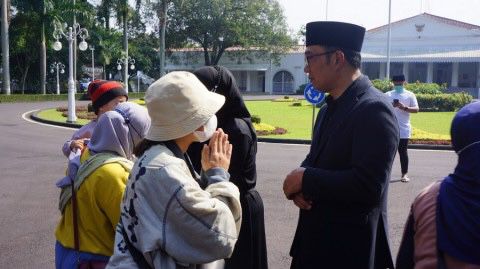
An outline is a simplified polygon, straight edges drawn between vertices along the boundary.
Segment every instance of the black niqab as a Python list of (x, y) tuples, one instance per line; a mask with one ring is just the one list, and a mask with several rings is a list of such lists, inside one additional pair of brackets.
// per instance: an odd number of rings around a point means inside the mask
[(198, 69), (193, 72), (196, 76), (209, 90), (225, 96), (225, 103), (221, 109), (216, 114), (220, 128), (228, 119), (237, 118), (250, 118), (251, 116), (247, 109), (234, 78), (231, 72), (227, 68), (220, 66), (206, 66)]

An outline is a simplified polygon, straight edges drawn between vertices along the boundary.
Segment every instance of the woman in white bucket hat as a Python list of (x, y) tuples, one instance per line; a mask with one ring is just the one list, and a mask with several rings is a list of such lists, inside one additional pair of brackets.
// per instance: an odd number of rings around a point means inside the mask
[[(121, 216), (116, 232), (114, 251), (107, 268), (223, 268), (223, 259), (231, 256), (239, 233), (241, 220), (241, 210), (238, 187), (229, 182), (228, 170), (232, 148), (228, 141), (228, 137), (221, 129), (215, 130), (217, 126), (215, 114), (225, 102), (225, 97), (209, 91), (205, 87), (191, 72), (171, 72), (158, 80), (149, 87), (145, 96), (145, 100), (151, 119), (151, 126), (144, 140), (135, 152), (138, 159), (132, 170), (121, 206)], [(210, 143), (202, 151), (202, 174), (199, 180), (185, 152), (190, 144), (197, 141), (202, 142), (209, 139)]]

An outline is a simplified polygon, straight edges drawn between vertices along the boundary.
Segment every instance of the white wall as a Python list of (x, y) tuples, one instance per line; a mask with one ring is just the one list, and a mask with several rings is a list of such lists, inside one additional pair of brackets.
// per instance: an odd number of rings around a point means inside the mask
[(272, 92), (272, 86), (273, 76), (278, 72), (283, 71), (287, 71), (293, 75), (294, 79), (294, 91), (296, 91), (300, 85), (304, 84), (304, 83), (308, 82), (308, 78), (304, 71), (304, 55), (303, 51), (299, 52), (291, 53), (286, 55), (281, 58), (279, 66), (272, 64), (270, 69), (266, 72), (270, 74), (267, 76), (268, 80), (268, 87), (265, 88), (266, 92)]
[[(400, 55), (417, 51), (421, 51), (425, 52), (432, 51), (451, 51), (460, 48), (474, 48), (478, 49), (480, 42), (480, 29), (476, 30), (468, 29), (457, 24), (430, 16), (424, 14), (410, 19), (392, 24), (391, 35), (391, 53)], [(379, 53), (386, 54), (387, 27), (372, 30), (366, 33), (364, 45), (364, 52)], [(422, 32), (417, 32), (415, 25), (424, 25)]]

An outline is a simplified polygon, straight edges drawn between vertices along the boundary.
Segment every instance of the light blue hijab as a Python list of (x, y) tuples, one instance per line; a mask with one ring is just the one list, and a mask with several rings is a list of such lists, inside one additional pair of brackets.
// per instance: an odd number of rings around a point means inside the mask
[(135, 103), (129, 102), (125, 102), (117, 105), (115, 109), (102, 114), (99, 118), (89, 143), (87, 145), (92, 155), (102, 152), (109, 152), (131, 160), (133, 159), (133, 148), (145, 137), (146, 133), (150, 126), (151, 122), (148, 114), (147, 109)]

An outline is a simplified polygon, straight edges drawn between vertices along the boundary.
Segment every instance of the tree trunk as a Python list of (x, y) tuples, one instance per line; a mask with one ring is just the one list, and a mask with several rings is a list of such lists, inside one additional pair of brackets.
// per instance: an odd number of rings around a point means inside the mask
[(222, 56), (224, 52), (224, 48), (222, 48), (224, 47), (220, 48), (213, 62), (213, 65), (218, 65), (218, 63)]
[(25, 71), (22, 76), (22, 94), (26, 93), (25, 92), (25, 88), (26, 80), (28, 74), (29, 68), (29, 64), (27, 67), (26, 65)]
[(42, 4), (43, 6), (43, 11), (41, 21), (42, 19), (41, 45), (40, 43), (40, 82), (41, 92), (42, 94), (46, 94), (46, 52), (45, 23), (46, 11), (45, 0), (43, 0)]
[(203, 46), (204, 55), (205, 65), (206, 66), (210, 66), (210, 59), (208, 51), (208, 47), (207, 46)]
[(1, 7), (1, 35), (2, 57), (3, 74), (2, 89), (4, 94), (10, 95), (10, 75), (9, 54), (9, 40), (8, 33), (9, 35), (8, 29), (9, 25), (8, 16), (8, 12), (10, 5), (8, 0), (2, 0)]
[(160, 47), (159, 51), (160, 69), (159, 67), (160, 77), (161, 77), (166, 74), (165, 73), (165, 38), (166, 27), (167, 15), (167, 0), (162, 0), (159, 12), (159, 26), (160, 34), (159, 32), (160, 38)]

